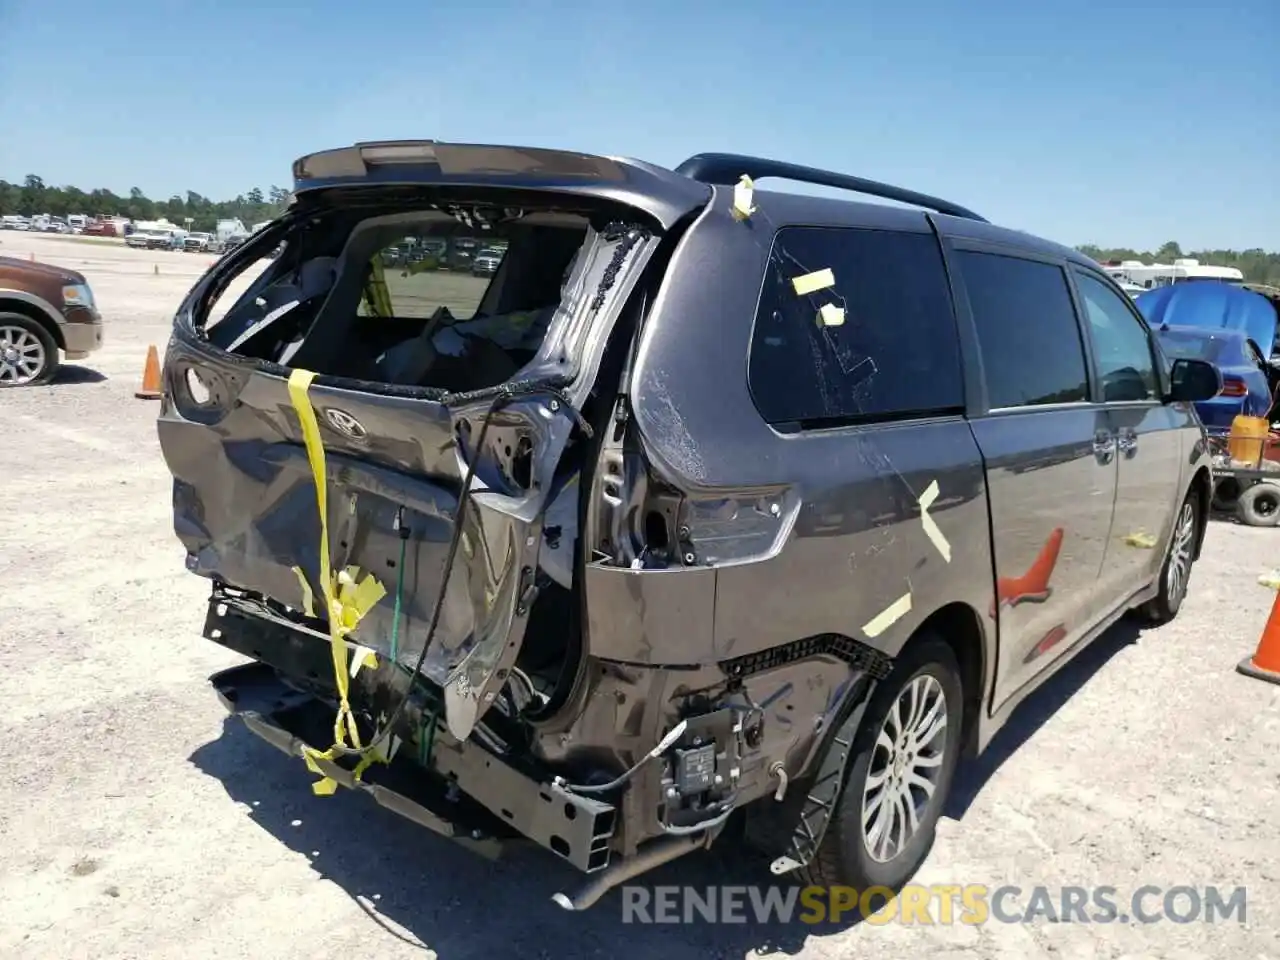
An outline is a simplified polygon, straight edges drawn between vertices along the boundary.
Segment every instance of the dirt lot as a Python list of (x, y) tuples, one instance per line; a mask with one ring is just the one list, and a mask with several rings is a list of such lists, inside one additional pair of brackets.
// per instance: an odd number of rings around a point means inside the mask
[[(200, 638), (205, 584), (185, 573), (170, 523), (168, 476), (154, 436), (156, 404), (134, 399), (148, 343), (164, 348), (172, 308), (211, 258), (0, 232), (0, 255), (36, 256), (84, 271), (107, 317), (107, 347), (88, 361), (67, 366), (55, 385), (0, 394), (4, 483), (0, 488), (0, 727), (9, 746), (0, 762), (0, 955), (11, 958), (400, 957), (741, 957), (774, 952), (810, 958), (856, 957), (1280, 958), (1280, 688), (1241, 677), (1232, 668), (1256, 643), (1272, 596), (1255, 582), (1280, 557), (1280, 534), (1215, 522), (1181, 617), (1161, 630), (1114, 629), (1029, 703), (985, 759), (962, 772), (959, 796), (920, 879), (923, 883), (1114, 886), (1125, 896), (1143, 884), (1248, 887), (1248, 922), (1228, 923), (891, 925), (817, 931), (801, 926), (626, 926), (617, 894), (582, 916), (566, 915), (548, 901), (573, 875), (546, 856), (525, 853), (491, 866), (351, 794), (314, 799), (305, 770), (225, 718), (204, 679), (233, 658)], [(724, 853), (674, 865), (650, 879), (660, 883), (768, 882), (755, 865)]]

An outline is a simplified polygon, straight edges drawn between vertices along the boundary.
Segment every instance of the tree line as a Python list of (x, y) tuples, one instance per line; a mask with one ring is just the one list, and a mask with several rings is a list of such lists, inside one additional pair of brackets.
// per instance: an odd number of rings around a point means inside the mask
[(44, 214), (61, 217), (78, 214), (94, 217), (124, 216), (134, 221), (146, 221), (164, 219), (182, 226), (190, 216), (192, 230), (212, 232), (218, 220), (238, 218), (247, 226), (274, 218), (284, 212), (290, 191), (273, 185), (266, 192), (256, 187), (230, 200), (216, 201), (189, 190), (184, 197), (176, 194), (166, 200), (154, 200), (146, 196), (140, 188), (133, 187), (127, 196), (120, 196), (107, 189), (84, 190), (70, 186), (48, 186), (40, 176), (31, 174), (18, 184), (0, 179), (0, 215), (20, 215), (29, 217)]
[[(239, 218), (247, 226), (277, 217), (287, 206), (289, 190), (273, 185), (265, 192), (256, 187), (230, 200), (214, 201), (193, 191), (164, 200), (153, 200), (135, 186), (126, 197), (105, 189), (84, 190), (70, 186), (48, 186), (39, 175), (30, 174), (20, 184), (0, 180), (0, 214), (67, 216), (73, 214), (85, 214), (93, 217), (124, 216), (136, 221), (164, 218), (181, 225), (190, 216), (193, 230), (212, 231), (219, 219)], [(1280, 252), (1268, 252), (1257, 248), (1240, 251), (1225, 249), (1184, 252), (1177, 242), (1169, 241), (1154, 251), (1138, 251), (1127, 248), (1105, 248), (1090, 244), (1077, 247), (1081, 252), (1097, 260), (1133, 260), (1168, 263), (1179, 257), (1192, 257), (1204, 263), (1239, 268), (1248, 282), (1280, 287)]]

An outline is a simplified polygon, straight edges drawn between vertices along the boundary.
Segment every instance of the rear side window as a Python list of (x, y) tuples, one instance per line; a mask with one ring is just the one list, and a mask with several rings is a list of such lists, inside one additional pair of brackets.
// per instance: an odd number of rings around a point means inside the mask
[[(958, 341), (941, 252), (933, 235), (843, 228), (787, 227), (776, 234), (756, 317), (748, 363), (749, 384), (758, 410), (769, 423), (820, 426), (825, 422), (899, 417), (953, 410), (964, 405)], [(834, 284), (808, 293), (797, 293), (794, 280), (826, 270)]]
[(1008, 256), (970, 251), (958, 251), (957, 260), (973, 315), (982, 358), (990, 408), (1002, 408), (1086, 401), (1088, 394), (1086, 367), (1079, 327), (1065, 272), (1056, 265)]

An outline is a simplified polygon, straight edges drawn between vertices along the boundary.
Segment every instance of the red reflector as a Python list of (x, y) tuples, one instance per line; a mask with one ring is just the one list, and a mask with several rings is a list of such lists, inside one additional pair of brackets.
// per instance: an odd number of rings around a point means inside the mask
[(1248, 387), (1243, 381), (1232, 379), (1225, 379), (1223, 389), (1221, 395), (1228, 397), (1243, 397), (1248, 395)]

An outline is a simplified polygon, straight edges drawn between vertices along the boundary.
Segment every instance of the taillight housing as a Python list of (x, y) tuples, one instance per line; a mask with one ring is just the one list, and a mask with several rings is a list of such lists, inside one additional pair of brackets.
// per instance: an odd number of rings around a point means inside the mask
[(1232, 378), (1224, 378), (1222, 391), (1220, 395), (1226, 397), (1246, 397), (1250, 391), (1244, 381)]

